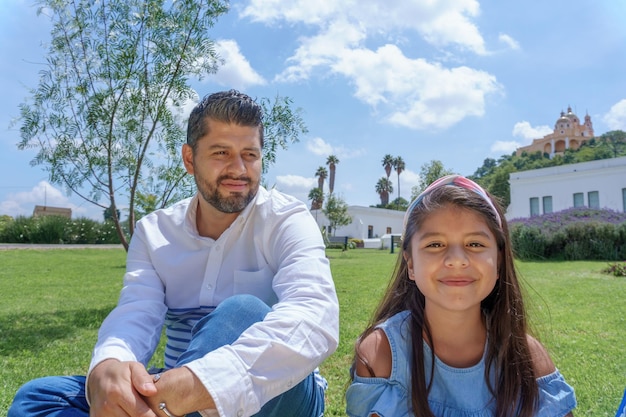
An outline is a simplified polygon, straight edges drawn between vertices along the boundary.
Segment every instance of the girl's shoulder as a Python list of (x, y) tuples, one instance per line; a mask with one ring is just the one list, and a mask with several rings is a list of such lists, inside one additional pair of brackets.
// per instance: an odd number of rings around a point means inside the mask
[(535, 376), (537, 378), (538, 378), (554, 373), (556, 368), (546, 348), (536, 339), (532, 335), (527, 335), (527, 340), (532, 360)]
[(384, 331), (380, 328), (376, 328), (359, 342), (357, 346), (356, 374), (363, 377), (368, 377), (389, 378), (391, 374), (392, 364), (392, 355), (389, 341)]
[(400, 329), (406, 325), (406, 320), (409, 315), (407, 311), (403, 311), (393, 316), (376, 326), (373, 330), (357, 342), (357, 350), (356, 373), (360, 376), (367, 377), (390, 378), (392, 370), (393, 356), (388, 334), (392, 337), (396, 334), (406, 333)]

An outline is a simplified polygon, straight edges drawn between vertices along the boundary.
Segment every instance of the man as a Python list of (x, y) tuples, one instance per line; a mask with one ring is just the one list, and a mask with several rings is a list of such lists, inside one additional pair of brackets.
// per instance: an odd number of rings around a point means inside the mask
[[(262, 168), (263, 127), (261, 107), (248, 96), (233, 90), (209, 95), (190, 113), (187, 140), (181, 152), (187, 172), (195, 177), (198, 194), (139, 220), (128, 251), (127, 268), (119, 303), (102, 324), (87, 377), (46, 377), (26, 383), (17, 393), (8, 416), (111, 416), (172, 417), (198, 412), (205, 416), (322, 416), (326, 382), (315, 368), (338, 347), (338, 303), (321, 235), (305, 204), (274, 190), (268, 191), (259, 186)], [(159, 342), (164, 323), (167, 336), (164, 371), (152, 376), (145, 368)]]

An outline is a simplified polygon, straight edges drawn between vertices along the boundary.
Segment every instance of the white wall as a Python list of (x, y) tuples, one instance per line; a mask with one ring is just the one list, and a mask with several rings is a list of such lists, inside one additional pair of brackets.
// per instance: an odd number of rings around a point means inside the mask
[[(368, 239), (368, 226), (373, 226), (373, 237), (381, 237), (387, 233), (387, 227), (391, 227), (391, 233), (398, 234), (402, 233), (402, 227), (404, 211), (400, 211), (369, 207), (359, 206), (348, 206), (348, 212), (352, 217), (352, 223), (347, 226), (340, 227), (332, 234), (336, 236), (348, 236), (352, 238), (363, 239)], [(331, 225), (321, 210), (312, 210), (311, 212), (320, 227)]]
[(621, 212), (625, 212), (623, 192), (626, 187), (626, 157), (608, 159), (512, 173), (509, 175), (511, 199), (506, 215), (507, 219), (530, 217), (530, 198), (535, 197), (539, 198), (539, 214), (543, 214), (542, 197), (547, 196), (552, 196), (552, 211), (555, 212), (574, 207), (574, 193), (584, 193), (584, 205), (588, 207), (588, 192), (597, 191), (599, 195), (599, 208), (607, 208)]

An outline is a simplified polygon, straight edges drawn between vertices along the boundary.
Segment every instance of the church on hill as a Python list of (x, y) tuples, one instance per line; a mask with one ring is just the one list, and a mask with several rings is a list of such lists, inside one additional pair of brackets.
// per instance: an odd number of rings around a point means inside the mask
[(584, 123), (581, 124), (577, 115), (573, 113), (569, 106), (566, 113), (562, 111), (555, 124), (553, 133), (547, 135), (539, 139), (534, 139), (530, 145), (518, 148), (516, 153), (519, 157), (523, 152), (530, 154), (539, 151), (543, 154), (548, 154), (551, 158), (557, 154), (561, 154), (567, 149), (577, 149), (584, 143), (594, 137), (593, 125), (590, 117), (587, 113), (584, 119)]

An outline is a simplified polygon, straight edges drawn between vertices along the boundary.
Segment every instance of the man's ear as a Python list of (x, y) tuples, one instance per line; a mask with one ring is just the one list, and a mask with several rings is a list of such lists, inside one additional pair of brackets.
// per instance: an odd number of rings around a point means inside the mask
[(181, 154), (182, 152), (182, 157), (185, 168), (188, 173), (192, 175), (194, 174), (193, 155), (193, 149), (190, 145), (186, 144), (183, 144)]

